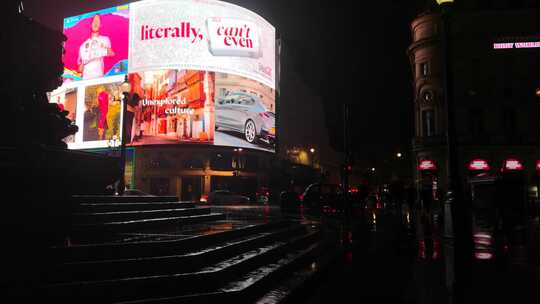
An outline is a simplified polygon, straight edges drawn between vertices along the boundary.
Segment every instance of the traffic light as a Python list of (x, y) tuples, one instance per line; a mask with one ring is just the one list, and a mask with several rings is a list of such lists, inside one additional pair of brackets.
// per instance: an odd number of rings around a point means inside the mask
[(341, 171), (344, 173), (348, 173), (348, 174), (352, 173), (352, 169), (353, 169), (352, 165), (348, 164), (343, 164), (345, 165), (342, 165)]

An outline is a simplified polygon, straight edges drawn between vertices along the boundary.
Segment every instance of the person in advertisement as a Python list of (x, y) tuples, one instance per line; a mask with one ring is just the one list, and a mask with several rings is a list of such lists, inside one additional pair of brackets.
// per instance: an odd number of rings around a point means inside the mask
[(82, 43), (79, 49), (79, 55), (77, 61), (79, 66), (79, 70), (82, 74), (82, 79), (92, 79), (102, 77), (104, 76), (104, 57), (110, 56), (114, 56), (115, 54), (111, 47), (111, 43), (109, 37), (101, 35), (100, 34), (101, 19), (99, 15), (95, 15), (92, 20), (90, 37)]
[(127, 108), (125, 120), (126, 127), (125, 129), (126, 133), (125, 137), (128, 144), (132, 143), (136, 134), (135, 130), (133, 130), (136, 124), (134, 124), (134, 119), (139, 107), (139, 102), (142, 98), (135, 92), (130, 99), (128, 93), (124, 93), (124, 98), (128, 98)]
[(99, 110), (100, 116), (99, 114), (98, 129), (98, 135), (100, 140), (104, 140), (104, 134), (105, 130), (107, 127), (107, 116), (109, 108), (109, 93), (104, 89), (106, 88), (101, 87), (98, 91), (98, 102)]

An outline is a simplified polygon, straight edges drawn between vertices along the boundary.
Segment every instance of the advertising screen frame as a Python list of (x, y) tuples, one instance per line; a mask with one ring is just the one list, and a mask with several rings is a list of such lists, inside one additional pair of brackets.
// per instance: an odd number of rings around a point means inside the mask
[[(121, 10), (128, 21), (127, 58), (119, 61), (127, 65), (127, 69), (121, 69), (111, 75), (104, 74), (100, 77), (79, 80), (69, 79), (59, 88), (53, 91), (57, 94), (67, 90), (75, 90), (77, 95), (75, 121), (80, 130), (67, 143), (70, 149), (114, 148), (120, 142), (117, 137), (125, 136), (116, 123), (124, 124), (123, 109), (123, 101), (118, 106), (119, 96), (117, 88), (128, 76), (133, 87), (132, 74), (149, 72), (154, 73), (166, 69), (181, 71), (189, 71), (212, 76), (204, 79), (194, 91), (183, 94), (199, 100), (191, 100), (180, 107), (190, 108), (195, 118), (190, 120), (188, 130), (197, 135), (189, 134), (192, 138), (198, 138), (200, 142), (190, 142), (184, 132), (176, 137), (183, 136), (181, 140), (169, 144), (200, 144), (204, 145), (254, 149), (270, 152), (276, 152), (277, 132), (277, 104), (279, 81), (279, 45), (274, 27), (261, 16), (240, 6), (222, 1), (168, 0), (149, 0), (129, 3), (63, 19), (66, 27), (73, 28), (80, 20), (86, 20), (86, 26), (95, 26), (87, 20), (98, 15), (112, 14)], [(132, 27), (140, 17), (135, 14), (138, 6), (159, 6), (166, 4), (191, 9), (205, 14), (206, 29), (215, 29), (214, 37), (208, 32), (203, 35), (202, 24), (200, 31), (190, 30), (205, 38), (204, 47), (216, 57), (217, 66), (207, 66), (203, 69), (188, 69), (189, 65), (176, 63), (171, 64), (164, 61), (161, 66), (139, 69), (131, 69), (131, 57), (134, 53)], [(214, 107), (215, 102), (231, 103), (244, 108), (252, 108), (253, 112), (250, 117), (240, 117), (238, 109), (233, 119), (237, 123), (225, 124), (222, 106)], [(178, 79), (174, 76), (167, 80), (166, 91), (178, 89)], [(96, 107), (96, 103), (103, 106), (96, 112), (94, 121), (90, 124), (88, 117), (89, 107)], [(111, 44), (102, 44), (103, 50), (97, 52), (103, 55), (108, 47), (123, 49), (111, 39)], [(261, 58), (261, 50), (265, 50), (265, 60), (271, 63), (269, 69), (257, 61)], [(252, 46), (256, 47), (263, 44), (268, 48), (243, 52), (242, 47)], [(253, 62), (238, 69), (227, 67), (227, 64), (238, 65), (242, 61)], [(208, 11), (207, 7), (215, 7), (222, 12), (229, 12), (217, 17), (214, 12)], [(237, 41), (236, 49), (228, 51), (226, 42)], [(139, 133), (149, 135), (148, 131), (140, 131), (149, 127), (143, 119)], [(197, 23), (185, 17), (182, 23), (194, 27)], [(248, 136), (248, 128), (253, 125), (255, 140), (251, 142), (252, 135)], [(268, 78), (261, 77), (256, 73), (263, 74), (272, 70), (272, 77)], [(231, 26), (244, 27), (244, 31), (235, 31)], [(236, 83), (224, 81), (225, 78), (236, 79)], [(98, 138), (94, 134), (91, 141), (88, 135), (90, 131), (97, 134)], [(143, 102), (150, 96), (139, 96)], [(216, 44), (215, 37), (224, 41)], [(129, 96), (133, 97), (135, 93), (132, 89)], [(165, 96), (153, 94), (153, 98)], [(109, 98), (109, 107), (104, 100)], [(255, 27), (266, 27), (262, 31)], [(143, 145), (154, 145), (157, 143), (153, 142)], [(171, 131), (167, 128), (167, 134), (172, 135)], [(157, 19), (162, 20), (164, 16), (160, 15)], [(247, 17), (234, 19), (238, 16)]]

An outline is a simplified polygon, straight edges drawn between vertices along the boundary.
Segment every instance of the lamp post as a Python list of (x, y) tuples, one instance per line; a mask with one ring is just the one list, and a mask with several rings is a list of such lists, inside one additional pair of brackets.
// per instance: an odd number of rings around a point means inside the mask
[(120, 171), (121, 171), (118, 189), (118, 194), (121, 195), (125, 192), (125, 175), (126, 153), (126, 141), (128, 140), (126, 137), (126, 124), (125, 122), (127, 113), (128, 99), (130, 96), (131, 87), (128, 78), (126, 74), (124, 81), (121, 85), (121, 89), (123, 97), (122, 100), (122, 132), (120, 156), (121, 165)]
[(440, 34), (441, 38), (442, 72), (443, 95), (447, 122), (446, 131), (447, 175), (447, 191), (444, 203), (444, 229), (443, 229), (445, 260), (445, 270), (446, 286), (449, 296), (449, 303), (459, 302), (462, 294), (462, 277), (459, 272), (456, 276), (456, 271), (464, 271), (456, 266), (456, 261), (460, 266), (466, 256), (466, 235), (461, 232), (454, 229), (464, 230), (466, 223), (464, 215), (464, 201), (462, 195), (457, 158), (455, 119), (455, 109), (453, 97), (451, 43), (450, 35), (451, 31), (450, 16), (454, 0), (436, 0), (441, 8), (441, 30)]
[(311, 147), (313, 148), (310, 148), (309, 150), (311, 154), (310, 158), (311, 160), (311, 165), (313, 169), (314, 167), (314, 162), (315, 150), (316, 152), (315, 148)]

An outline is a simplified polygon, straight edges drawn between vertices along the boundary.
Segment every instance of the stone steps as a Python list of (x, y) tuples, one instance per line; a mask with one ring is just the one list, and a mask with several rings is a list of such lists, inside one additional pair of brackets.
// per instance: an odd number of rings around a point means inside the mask
[(114, 212), (133, 211), (155, 210), (172, 209), (180, 209), (191, 208), (195, 207), (195, 204), (190, 202), (151, 202), (147, 203), (141, 202), (143, 203), (81, 203), (77, 204), (75, 208), (75, 212), (86, 213)]
[(87, 213), (77, 213), (73, 214), (73, 221), (76, 223), (81, 225), (86, 224), (97, 224), (111, 222), (122, 222), (158, 218), (167, 218), (198, 215), (209, 214), (211, 213), (211, 208), (203, 207), (205, 208), (191, 208), (169, 209), (142, 210), (140, 211), (123, 211), (109, 212)]
[(212, 213), (211, 208), (205, 207), (197, 207), (191, 202), (178, 202), (177, 197), (137, 196), (73, 196), (71, 200), (72, 213), (70, 219), (71, 225), (68, 238), (76, 244), (87, 243), (101, 243), (121, 239), (118, 234), (133, 233), (147, 233), (158, 232), (166, 230), (170, 231), (179, 230), (182, 226), (226, 219), (225, 215), (220, 213)]
[(51, 273), (54, 277), (48, 279), (57, 282), (66, 282), (98, 280), (115, 279), (115, 278), (170, 274), (186, 272), (194, 272), (208, 264), (215, 263), (240, 254), (244, 251), (254, 247), (260, 247), (276, 241), (287, 236), (298, 235), (304, 231), (303, 226), (299, 226), (283, 228), (276, 230), (256, 233), (234, 239), (216, 243), (204, 248), (184, 253), (163, 256), (139, 257), (123, 259), (99, 260), (93, 261), (64, 263), (52, 269)]
[[(164, 256), (154, 255), (148, 258), (140, 258), (93, 261), (62, 264), (58, 273), (65, 281), (61, 283), (47, 284), (40, 292), (48, 298), (80, 302), (92, 299), (101, 303), (108, 303), (122, 301), (146, 301), (150, 302), (167, 300), (163, 303), (205, 301), (214, 297), (213, 294), (222, 293), (228, 297), (249, 287), (255, 283), (262, 284), (267, 276), (285, 271), (293, 263), (298, 263), (300, 256), (314, 251), (319, 245), (320, 233), (317, 229), (310, 231), (303, 224), (288, 224), (283, 228), (264, 225), (259, 230), (251, 228), (248, 235), (244, 235), (242, 239), (233, 239), (228, 243), (214, 244), (201, 250), (173, 256)], [(195, 238), (190, 243), (196, 243), (201, 241)], [(76, 281), (80, 279), (95, 279), (84, 281)], [(183, 241), (184, 245), (189, 245), (189, 241)], [(92, 268), (97, 274), (92, 275)], [(67, 273), (71, 270), (71, 276)]]

